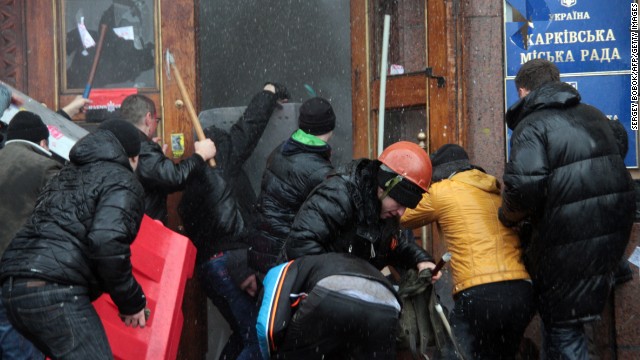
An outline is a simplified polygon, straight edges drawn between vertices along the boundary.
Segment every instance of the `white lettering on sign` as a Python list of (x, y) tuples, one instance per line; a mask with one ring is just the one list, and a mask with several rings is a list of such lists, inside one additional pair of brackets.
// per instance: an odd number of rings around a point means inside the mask
[(572, 12), (566, 13), (561, 13), (551, 14), (549, 15), (550, 21), (562, 21), (583, 20), (587, 20), (591, 18), (589, 14), (589, 12), (585, 12), (573, 11)]
[(617, 41), (613, 29), (601, 29), (589, 30), (571, 31), (566, 29), (563, 31), (533, 34), (527, 36), (527, 41), (529, 46), (543, 45), (562, 44), (584, 43), (603, 42), (612, 42)]

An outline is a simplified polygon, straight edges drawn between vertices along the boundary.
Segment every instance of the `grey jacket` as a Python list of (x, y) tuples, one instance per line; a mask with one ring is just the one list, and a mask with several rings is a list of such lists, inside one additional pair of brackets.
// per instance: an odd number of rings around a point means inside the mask
[(24, 223), (34, 208), (38, 194), (48, 180), (61, 169), (62, 164), (51, 158), (51, 153), (39, 146), (31, 142), (23, 140), (13, 140), (7, 142), (5, 148), (0, 151), (0, 217), (2, 224), (0, 228), (0, 254), (3, 252), (13, 237)]

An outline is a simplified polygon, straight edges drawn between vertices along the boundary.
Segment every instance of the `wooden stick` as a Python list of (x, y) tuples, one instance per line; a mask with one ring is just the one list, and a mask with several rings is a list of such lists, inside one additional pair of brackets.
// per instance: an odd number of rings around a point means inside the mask
[(83, 98), (88, 99), (91, 89), (97, 67), (100, 57), (103, 43), (105, 35), (107, 28), (107, 24), (101, 24), (100, 31), (100, 35), (95, 54), (93, 61), (92, 67), (90, 71), (88, 80), (83, 94)]
[[(201, 141), (205, 139), (205, 136), (201, 125), (194, 108), (186, 89), (179, 71), (176, 65), (175, 66), (175, 61), (171, 61), (171, 67), (179, 87), (182, 96), (186, 105), (192, 124), (195, 129), (198, 140)], [(215, 167), (216, 163), (214, 158), (210, 158), (208, 162), (211, 167)]]
[(446, 252), (438, 263), (437, 263), (435, 268), (431, 270), (433, 276), (437, 275), (437, 274), (447, 262), (449, 262), (451, 258), (451, 254), (448, 252)]

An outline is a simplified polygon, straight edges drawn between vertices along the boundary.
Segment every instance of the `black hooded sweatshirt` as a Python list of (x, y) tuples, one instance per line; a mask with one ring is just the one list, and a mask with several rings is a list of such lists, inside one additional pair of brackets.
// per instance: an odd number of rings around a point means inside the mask
[(50, 180), (40, 194), (34, 211), (24, 227), (19, 232), (4, 253), (1, 264), (0, 282), (11, 276), (42, 279), (61, 284), (82, 286), (89, 289), (91, 299), (95, 300), (103, 292), (110, 294), (120, 313), (128, 315), (137, 313), (145, 307), (146, 300), (142, 289), (132, 274), (130, 246), (137, 234), (143, 217), (144, 204), (143, 189), (132, 170), (127, 155), (115, 136), (108, 130), (99, 130), (80, 139), (70, 151), (70, 163)]

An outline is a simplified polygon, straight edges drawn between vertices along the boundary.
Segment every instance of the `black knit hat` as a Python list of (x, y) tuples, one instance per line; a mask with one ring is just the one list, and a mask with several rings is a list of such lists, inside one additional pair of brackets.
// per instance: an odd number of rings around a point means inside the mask
[(456, 144), (445, 144), (433, 153), (430, 157), (433, 168), (432, 182), (436, 182), (450, 177), (454, 173), (470, 170), (474, 168), (469, 162), (469, 158), (465, 150), (460, 146)]
[[(395, 179), (399, 176), (389, 168), (382, 164), (378, 170), (377, 179), (379, 187), (383, 189), (389, 196), (401, 205), (410, 208), (415, 208), (419, 203), (421, 201), (424, 190), (407, 179), (401, 179), (403, 178)], [(400, 180), (399, 183), (395, 181)]]
[(141, 142), (139, 132), (140, 132), (134, 125), (124, 120), (115, 119), (104, 121), (99, 127), (99, 129), (106, 130), (112, 132), (116, 137), (124, 149), (128, 157), (134, 157), (138, 155), (140, 151)]
[(335, 127), (336, 116), (329, 102), (325, 99), (318, 97), (314, 97), (304, 102), (300, 108), (299, 123), (299, 128), (305, 132), (312, 135), (322, 135), (328, 133), (334, 129)]
[(7, 129), (7, 141), (16, 139), (25, 140), (38, 144), (42, 140), (48, 139), (49, 133), (47, 126), (43, 122), (40, 116), (28, 111), (19, 111), (11, 120)]

